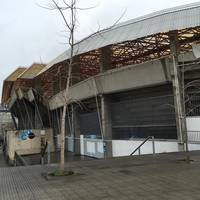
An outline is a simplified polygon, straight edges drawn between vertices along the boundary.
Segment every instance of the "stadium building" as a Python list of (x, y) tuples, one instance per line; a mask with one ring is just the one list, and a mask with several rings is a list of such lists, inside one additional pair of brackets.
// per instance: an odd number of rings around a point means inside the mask
[[(75, 45), (71, 83), (69, 94), (69, 102), (66, 121), (66, 150), (81, 154), (97, 157), (129, 155), (143, 141), (147, 138), (149, 139), (138, 153), (152, 153), (152, 148), (157, 153), (177, 151), (184, 151), (188, 145), (189, 150), (199, 149), (200, 133), (200, 59), (200, 2), (164, 10), (118, 24), (86, 37)], [(62, 108), (65, 103), (64, 94), (68, 72), (67, 63), (70, 57), (70, 49), (59, 56), (46, 65), (34, 64), (28, 69), (20, 68), (14, 72), (15, 79), (4, 81), (2, 102), (8, 105), (13, 115), (17, 118), (16, 129), (22, 130), (27, 129), (39, 129), (52, 128), (56, 145), (59, 146), (58, 137), (59, 139)]]

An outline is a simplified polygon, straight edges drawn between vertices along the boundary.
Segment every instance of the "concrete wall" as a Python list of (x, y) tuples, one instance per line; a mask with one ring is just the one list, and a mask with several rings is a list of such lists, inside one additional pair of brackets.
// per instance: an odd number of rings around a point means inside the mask
[[(131, 154), (142, 142), (144, 140), (114, 140), (112, 141), (113, 153), (113, 157), (123, 156), (127, 156)], [(176, 141), (155, 141), (155, 153), (160, 153), (173, 152), (177, 152), (178, 150), (178, 146)], [(152, 154), (153, 152), (153, 148), (152, 141), (147, 141), (141, 148), (141, 154)], [(138, 150), (134, 155), (138, 155), (139, 154)]]
[[(83, 138), (83, 135), (81, 135), (80, 143), (81, 151), (81, 155), (91, 156), (94, 157), (99, 158), (103, 158), (104, 156), (104, 149), (102, 140), (96, 139), (91, 139)], [(112, 156), (115, 157), (128, 156), (144, 141), (142, 140), (111, 140), (113, 141), (108, 141), (112, 143)], [(178, 142), (175, 140), (155, 140), (155, 153), (162, 153), (177, 152), (179, 151), (178, 146)], [(153, 152), (153, 146), (152, 141), (147, 141), (141, 148), (140, 153), (141, 155), (148, 154), (152, 154)], [(200, 143), (189, 143), (189, 150), (192, 151), (196, 150), (200, 150)], [(139, 155), (139, 154), (138, 150), (134, 155)]]
[[(76, 84), (70, 88), (70, 97), (71, 101), (80, 100), (86, 99), (94, 96), (97, 94), (106, 94), (116, 92), (124, 91), (137, 88), (156, 85), (164, 83), (169, 81), (165, 73), (167, 73), (163, 69), (162, 63), (158, 59), (157, 61), (145, 63), (140, 65), (133, 65), (125, 67), (118, 69), (111, 70), (94, 77), (88, 79)], [(62, 92), (52, 97), (49, 103), (52, 110), (62, 106), (64, 101), (64, 96)]]
[[(113, 157), (128, 156), (142, 143), (142, 140), (138, 141), (140, 140), (113, 140), (112, 143), (113, 153)], [(166, 141), (158, 140), (156, 141), (155, 142), (155, 153), (161, 153), (174, 152), (178, 152), (178, 142), (176, 141)], [(152, 142), (153, 141), (147, 141), (141, 148), (141, 154), (151, 154), (153, 153)], [(187, 146), (189, 146), (189, 151), (200, 150), (200, 142), (199, 144), (197, 143), (195, 144), (191, 143)], [(138, 150), (134, 155), (138, 155), (139, 154)]]
[(21, 140), (19, 137), (22, 131), (8, 131), (7, 134), (7, 153), (9, 157), (10, 160), (14, 160), (15, 154), (16, 151), (19, 155), (23, 155), (36, 154), (41, 152), (41, 136), (45, 131), (45, 137), (48, 142), (49, 140), (49, 142), (51, 146), (51, 151), (54, 151), (54, 147), (53, 138), (52, 129), (47, 129), (45, 130), (33, 130), (31, 131), (35, 134), (35, 138), (31, 139), (27, 138), (26, 140)]

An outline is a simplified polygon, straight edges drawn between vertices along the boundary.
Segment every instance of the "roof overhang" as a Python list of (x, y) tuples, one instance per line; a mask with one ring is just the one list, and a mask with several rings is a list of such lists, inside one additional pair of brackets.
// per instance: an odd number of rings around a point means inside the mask
[[(93, 34), (85, 38), (79, 42), (75, 44), (74, 49), (74, 55), (78, 55), (104, 47), (110, 45), (121, 43), (127, 41), (131, 41), (146, 37), (160, 33), (167, 33), (171, 31), (178, 30), (200, 26), (200, 2), (189, 4), (173, 8), (167, 9), (157, 12), (125, 22), (108, 28)], [(70, 58), (71, 49), (69, 49), (63, 53), (55, 59), (50, 62), (39, 74), (43, 73), (54, 65)]]

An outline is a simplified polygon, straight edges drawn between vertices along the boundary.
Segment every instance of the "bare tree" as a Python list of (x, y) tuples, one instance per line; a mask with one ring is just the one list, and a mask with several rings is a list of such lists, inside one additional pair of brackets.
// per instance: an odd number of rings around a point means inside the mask
[(56, 2), (55, 0), (51, 0), (51, 3), (47, 6), (42, 8), (44, 8), (50, 10), (55, 10), (59, 12), (64, 22), (65, 28), (66, 33), (67, 31), (68, 37), (67, 43), (69, 46), (69, 58), (66, 62), (67, 73), (65, 90), (63, 94), (64, 104), (61, 116), (61, 126), (60, 130), (61, 142), (60, 157), (60, 161), (59, 170), (60, 174), (64, 174), (65, 170), (65, 135), (66, 129), (65, 131), (67, 109), (69, 104), (69, 89), (71, 81), (72, 76), (72, 72), (73, 60), (74, 52), (75, 38), (74, 40), (75, 29), (77, 22), (77, 11), (78, 9), (77, 4), (77, 0), (64, 0), (60, 1), (61, 3)]
[[(69, 34), (68, 43), (70, 47), (70, 56), (68, 61), (67, 62), (68, 73), (67, 74), (67, 78), (64, 96), (64, 104), (62, 113), (61, 124), (61, 142), (60, 161), (60, 166), (59, 168), (61, 172), (64, 172), (65, 164), (65, 124), (66, 120), (65, 119), (66, 117), (67, 107), (69, 103), (69, 88), (71, 80), (72, 70), (73, 59), (74, 53), (74, 34), (76, 23), (76, 0), (70, 0), (70, 1), (69, 5), (65, 0), (63, 1), (66, 6), (64, 7), (59, 7), (59, 5), (53, 0), (52, 0), (54, 4), (60, 13), (65, 23), (67, 30), (68, 28)], [(63, 12), (64, 10), (69, 11), (69, 23), (67, 20)]]
[[(51, 10), (58, 10), (64, 22), (65, 26), (65, 31), (68, 35), (68, 39), (67, 43), (69, 46), (70, 50), (69, 54), (69, 58), (66, 63), (67, 71), (66, 83), (65, 90), (63, 94), (63, 98), (64, 104), (62, 112), (61, 123), (60, 133), (61, 137), (61, 143), (60, 160), (60, 164), (59, 169), (60, 173), (64, 173), (65, 165), (65, 134), (66, 114), (68, 114), (68, 118), (69, 118), (68, 107), (71, 100), (69, 96), (69, 90), (71, 82), (72, 76), (72, 67), (77, 63), (75, 63), (73, 58), (76, 54), (75, 49), (75, 31), (77, 23), (77, 11), (80, 10), (86, 10), (91, 9), (96, 7), (97, 6), (91, 7), (81, 8), (77, 6), (77, 4), (78, 0), (60, 0), (61, 3), (59, 3), (55, 0), (51, 0), (52, 3), (50, 4), (46, 7), (40, 6), (46, 9)], [(110, 29), (116, 25), (122, 18), (126, 11), (126, 9), (117, 21), (110, 27), (107, 29)], [(96, 34), (102, 37), (100, 31), (100, 27), (99, 30), (89, 36), (90, 37)], [(80, 102), (76, 101), (76, 103), (81, 107)]]

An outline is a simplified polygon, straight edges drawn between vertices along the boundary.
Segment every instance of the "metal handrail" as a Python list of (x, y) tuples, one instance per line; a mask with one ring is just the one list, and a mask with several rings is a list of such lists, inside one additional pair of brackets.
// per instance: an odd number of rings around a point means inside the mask
[(44, 165), (44, 158), (46, 151), (47, 153), (47, 163), (50, 164), (51, 158), (51, 154), (50, 156), (51, 151), (50, 147), (50, 143), (47, 141), (45, 144), (44, 148), (41, 149), (41, 164)]
[(15, 153), (15, 165), (17, 165), (17, 163), (18, 163), (23, 166), (27, 166), (27, 163), (26, 162), (21, 155), (16, 152)]
[[(140, 152), (140, 148), (150, 139), (152, 139), (153, 155), (155, 155), (155, 149), (154, 136), (148, 136), (137, 148), (129, 155), (131, 156), (138, 150)], [(140, 154), (141, 153), (139, 153), (139, 154)]]
[(41, 157), (45, 157), (43, 156), (45, 155), (48, 144), (48, 142), (46, 142), (44, 148), (41, 149)]

